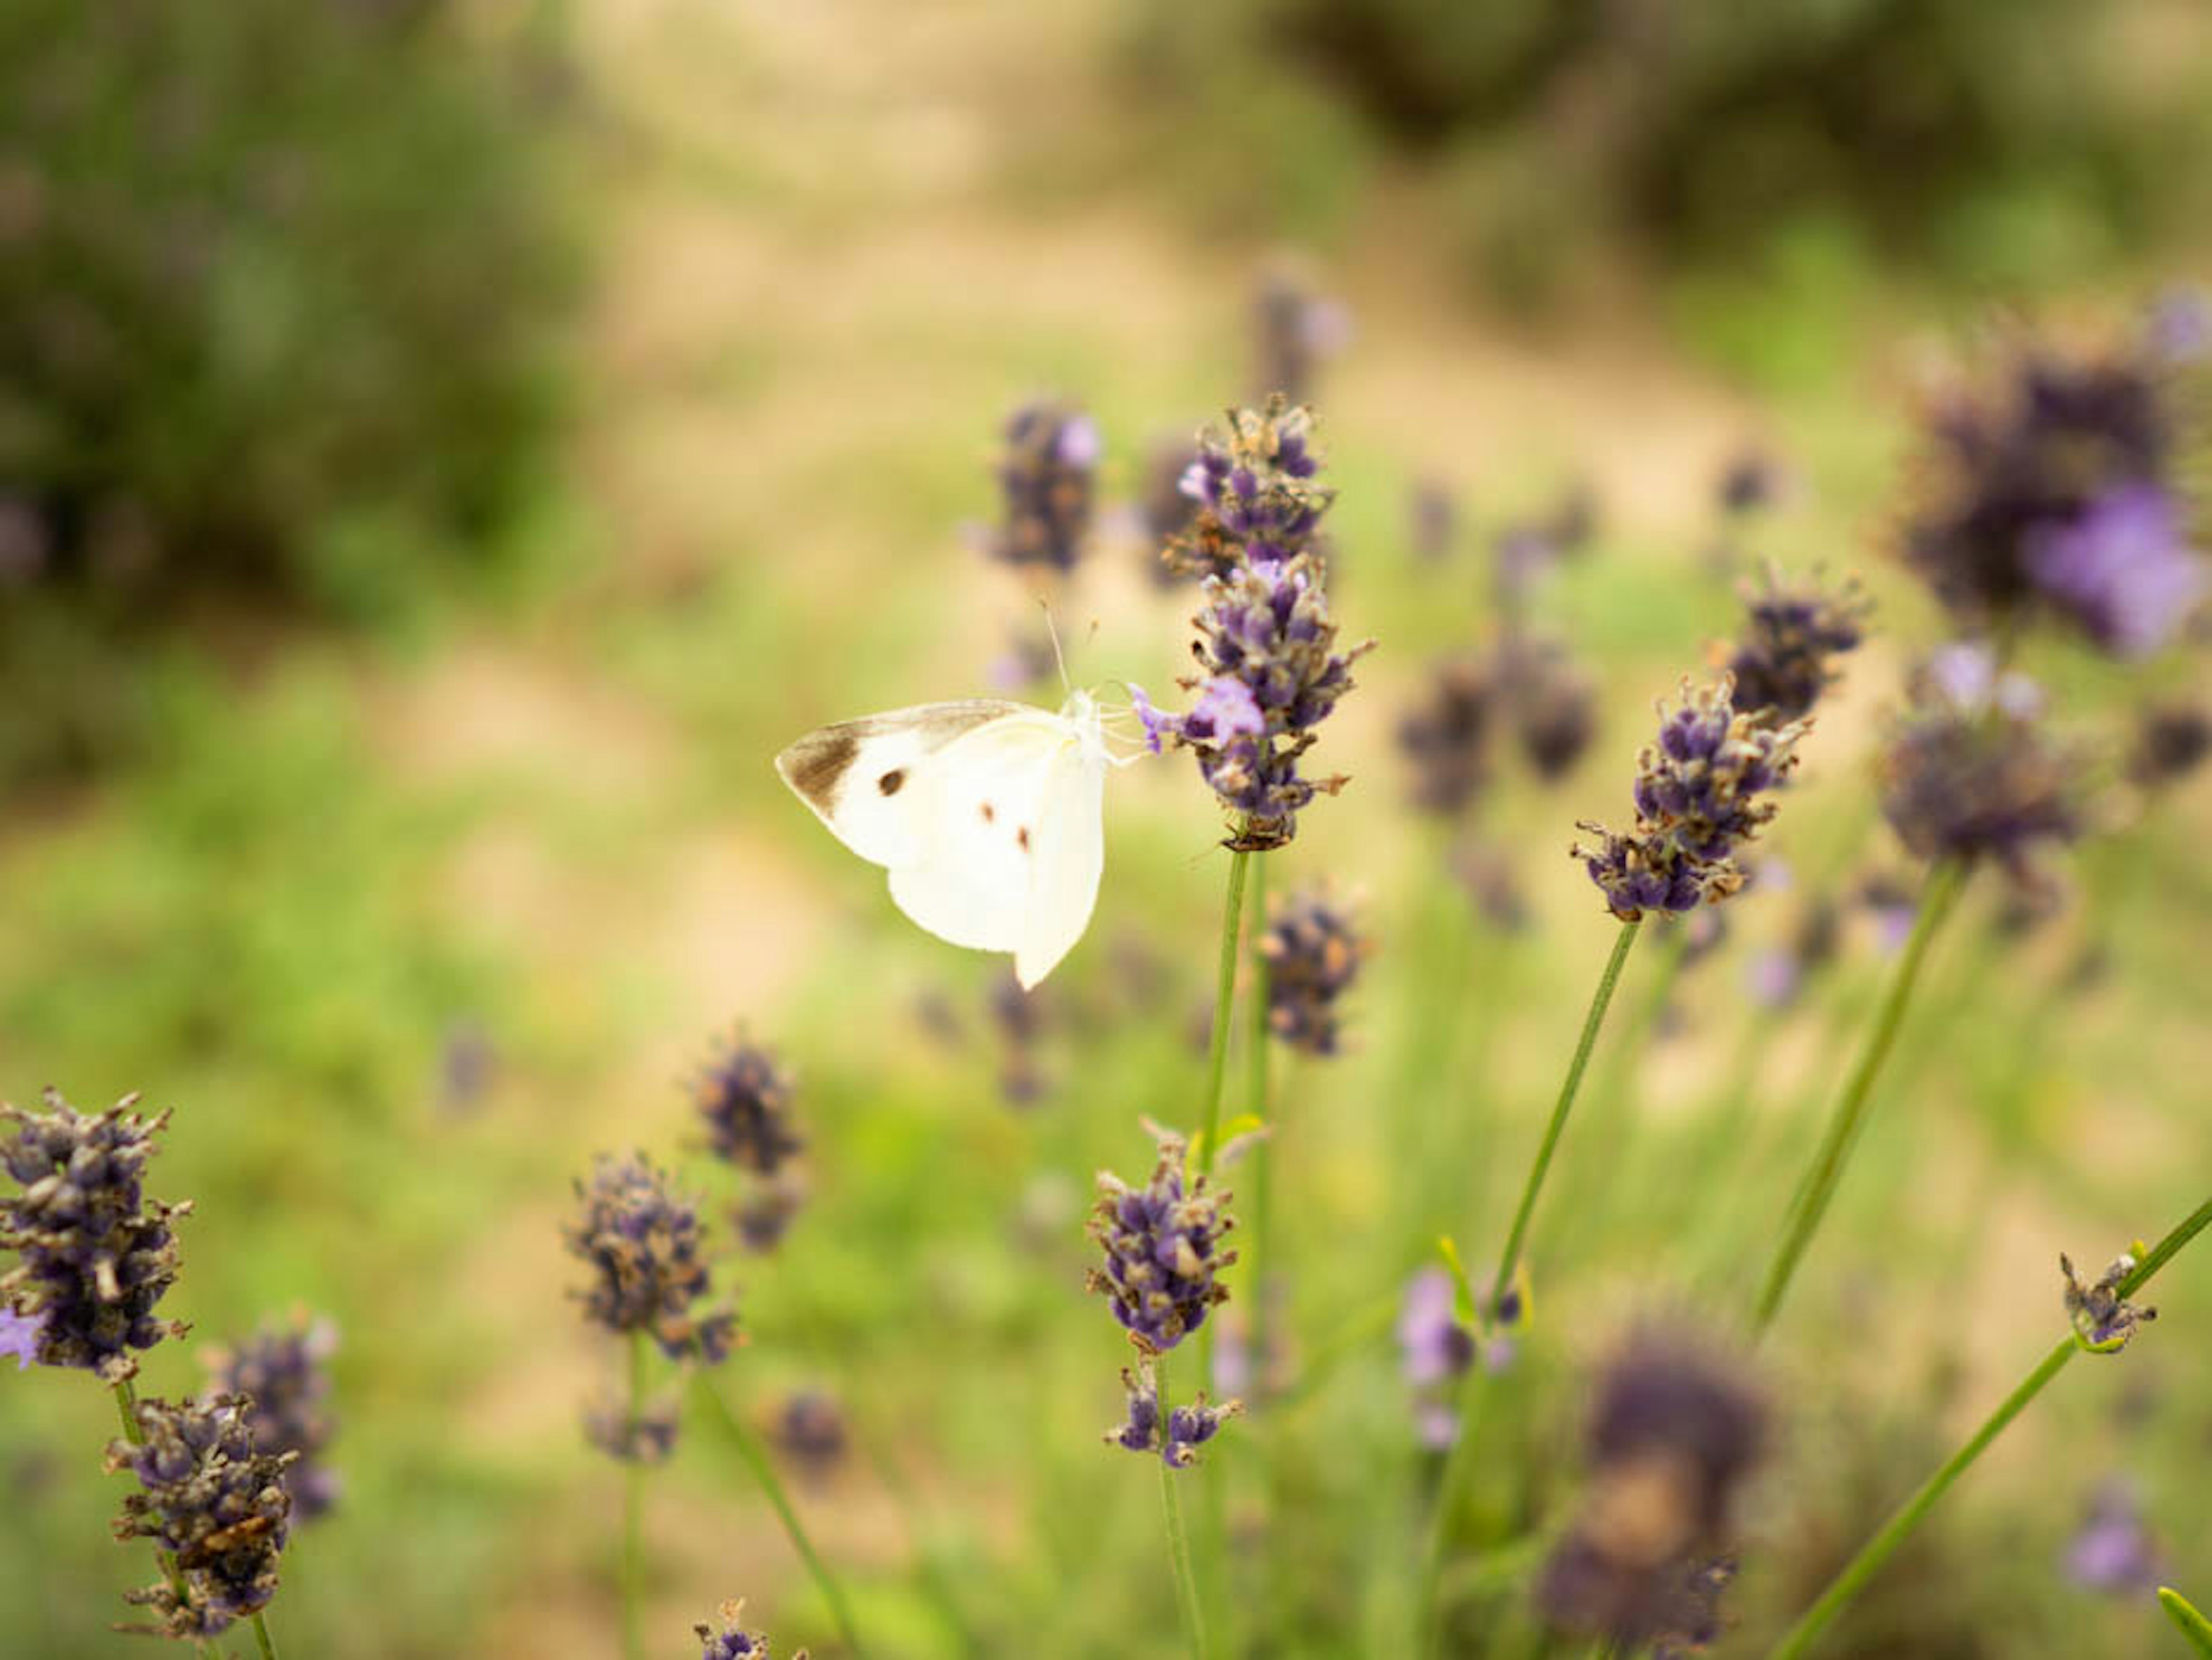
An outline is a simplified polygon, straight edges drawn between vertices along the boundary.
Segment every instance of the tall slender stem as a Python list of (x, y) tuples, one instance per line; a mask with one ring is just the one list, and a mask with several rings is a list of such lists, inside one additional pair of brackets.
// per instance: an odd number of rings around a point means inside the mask
[[(1622, 923), (1593, 997), (1543, 1139), (1527, 1178), (1496, 1274), (1490, 1288), (1477, 1287), (1476, 1321), (1486, 1337), (1494, 1323), (1497, 1303), (1507, 1291), (1523, 1249), (1537, 1197), (1579, 1090), (1627, 958), (1643, 925), (1640, 920)], [(1420, 1652), (1433, 1653), (1443, 1624), (1438, 1591), (1449, 1520), (1460, 1488), (1468, 1478), (1476, 1429), (1475, 1413), (1488, 1369), (1479, 1358), (1468, 1368), (1457, 1395), (1458, 1429), (1435, 1499), (1427, 1549), (1424, 1552), (1419, 1600), (1423, 1628)]]
[[(1160, 1462), (1160, 1478), (1164, 1523), (1180, 1614), (1191, 1660), (1206, 1660), (1208, 1652), (1204, 1617), (1196, 1583), (1189, 1542), (1182, 1514), (1174, 1468), (1163, 1458)], [(1164, 1356), (1153, 1363), (1159, 1420), (1164, 1431), (1172, 1420), (1167, 1365)]]
[(277, 1650), (262, 1613), (257, 1611), (252, 1617), (252, 1626), (262, 1660), (278, 1660)]
[(750, 1428), (729, 1408), (703, 1373), (697, 1379), (695, 1393), (705, 1411), (717, 1423), (777, 1514), (787, 1538), (829, 1605), (845, 1645), (852, 1655), (860, 1657), (865, 1652), (844, 1591), (819, 1554), (804, 1527), (766, 1451)]
[[(1772, 1651), (1772, 1660), (1791, 1660), (1806, 1653), (1822, 1632), (1879, 1570), (1946, 1493), (2081, 1348), (2070, 1333), (2042, 1359), (1959, 1450), (1928, 1479), (1852, 1559)], [(2147, 1283), (2187, 1243), (2212, 1224), (2212, 1199), (2209, 1199), (2163, 1239), (2116, 1288), (2120, 1298), (2129, 1298)]]
[(643, 1514), (645, 1466), (636, 1443), (646, 1397), (647, 1334), (639, 1329), (631, 1333), (629, 1359), (628, 1438), (631, 1441), (630, 1456), (624, 1467), (623, 1523), (621, 1570), (622, 1617), (624, 1651), (627, 1660), (643, 1660), (645, 1651), (642, 1631)]
[(1873, 1083), (1892, 1049), (1930, 943), (1956, 901), (1969, 868), (1966, 862), (1947, 858), (1932, 867), (1924, 887), (1914, 927), (1859, 1056), (1848, 1078), (1789, 1218), (1786, 1231), (1759, 1292), (1753, 1316), (1753, 1331), (1763, 1333), (1777, 1314), (1802, 1256), (1822, 1220), (1863, 1123)]
[[(1270, 964), (1267, 953), (1267, 860), (1257, 859), (1250, 874), (1249, 981), (1248, 989), (1247, 1073), (1244, 1109), (1248, 1116), (1272, 1129), (1277, 1128), (1270, 1115), (1269, 1088), (1271, 1014)], [(1269, 1275), (1279, 1276), (1273, 1260), (1272, 1224), (1278, 1150), (1273, 1134), (1256, 1147), (1254, 1158), (1255, 1201), (1253, 1262), (1248, 1272), (1252, 1297), (1252, 1351), (1256, 1378), (1265, 1380), (1271, 1349)]]
[(1216, 996), (1210, 1037), (1208, 1082), (1201, 1130), (1200, 1169), (1210, 1173), (1218, 1157), (1220, 1112), (1224, 1090), (1228, 1043), (1234, 995), (1241, 923), (1251, 853), (1241, 848), (1232, 851), (1223, 914)]

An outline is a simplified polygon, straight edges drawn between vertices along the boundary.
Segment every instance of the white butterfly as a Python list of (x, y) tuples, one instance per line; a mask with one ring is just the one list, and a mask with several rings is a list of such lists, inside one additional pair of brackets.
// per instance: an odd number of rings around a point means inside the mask
[(1040, 982), (1080, 938), (1092, 913), (1103, 866), (1103, 785), (1108, 768), (1123, 763), (1107, 746), (1100, 707), (1089, 694), (1073, 690), (1059, 714), (1020, 702), (981, 699), (922, 705), (829, 726), (799, 739), (775, 758), (778, 773), (838, 838), (860, 856), (889, 870), (891, 898), (921, 927), (957, 946), (1013, 953), (1016, 978), (1025, 990)]

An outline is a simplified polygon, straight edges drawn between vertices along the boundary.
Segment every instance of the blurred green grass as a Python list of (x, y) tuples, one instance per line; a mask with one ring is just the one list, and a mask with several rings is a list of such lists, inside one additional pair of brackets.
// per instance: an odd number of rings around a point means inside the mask
[[(601, 165), (615, 255), (585, 341), (587, 412), (519, 592), (434, 592), (404, 621), (341, 638), (255, 638), (249, 661), (179, 648), (122, 667), (159, 714), (150, 741), (97, 783), (24, 801), (0, 830), (0, 1091), (27, 1103), (49, 1080), (82, 1106), (140, 1087), (175, 1108), (153, 1189), (196, 1201), (176, 1304), (196, 1344), (299, 1300), (343, 1329), (335, 1459), (349, 1486), (331, 1520), (301, 1536), (275, 1614), (291, 1651), (337, 1657), (598, 1652), (611, 1648), (616, 1479), (574, 1424), (615, 1362), (562, 1298), (567, 1181), (603, 1146), (686, 1145), (684, 1071), (734, 1018), (799, 1066), (815, 1196), (781, 1254), (733, 1261), (750, 1343), (716, 1378), (732, 1406), (761, 1417), (805, 1383), (836, 1391), (862, 1451), (823, 1488), (799, 1490), (884, 1653), (1121, 1653), (1172, 1629), (1150, 1471), (1099, 1446), (1124, 1354), (1109, 1320), (1082, 1294), (1079, 1217), (1093, 1170), (1148, 1161), (1139, 1116), (1198, 1116), (1195, 1050), (1218, 904), (1218, 824), (1187, 768), (1161, 762), (1117, 781), (1092, 935), (1048, 987), (1049, 1100), (1017, 1113), (1000, 1102), (984, 1005), (994, 966), (922, 938), (781, 788), (768, 757), (806, 727), (872, 708), (979, 690), (1030, 601), (960, 544), (957, 526), (988, 514), (988, 435), (1006, 404), (1042, 385), (1079, 392), (1098, 415), (1120, 478), (1159, 428), (1188, 427), (1241, 383), (1245, 250), (1193, 247), (1121, 202), (1048, 215), (975, 157), (1014, 94), (975, 89), (969, 46), (1042, 57), (981, 10), (938, 37), (884, 26), (940, 74), (842, 65), (838, 36), (730, 33), (678, 13), (586, 19), (599, 94), (622, 137)], [(1875, 555), (1923, 301), (1878, 290), (1839, 343), (1847, 293), (1756, 313), (1712, 307), (1770, 399), (1755, 404), (1650, 316), (1538, 344), (1467, 311), (1455, 285), (1395, 248), (1346, 248), (1332, 271), (1360, 321), (1321, 399), (1338, 484), (1338, 611), (1382, 644), (1318, 754), (1356, 781), (1322, 804), (1273, 880), (1328, 876), (1362, 889), (1379, 942), (1346, 1056), (1282, 1066), (1285, 1262), (1297, 1351), (1333, 1358), (1293, 1408), (1240, 1424), (1216, 1460), (1239, 1540), (1266, 1537), (1273, 1570), (1233, 1591), (1285, 1655), (1398, 1651), (1409, 1631), (1418, 1503), (1436, 1472), (1417, 1455), (1379, 1313), (1449, 1231), (1480, 1254), (1496, 1238), (1607, 941), (1596, 904), (1563, 852), (1576, 817), (1617, 813), (1652, 699), (1733, 620), (1728, 585), (1707, 569), (1707, 487), (1747, 437), (1771, 443), (1801, 471), (1760, 550), (1865, 569), (1883, 603), (1771, 841), (1804, 887), (1841, 882), (1887, 834), (1870, 827), (1868, 716), (1935, 620)], [(1998, 942), (1982, 894), (1935, 966), (1802, 1298), (1769, 1355), (1789, 1426), (1746, 1559), (1744, 1651), (1776, 1628), (2043, 1342), (2057, 1318), (2056, 1250), (2107, 1256), (2200, 1198), (2212, 1133), (2193, 1081), (2209, 1061), (2197, 939), (2212, 903), (2198, 848), (2212, 812), (2204, 782), (2084, 852), (2064, 918), (2024, 944)], [(1537, 1652), (1510, 1541), (1562, 1514), (1576, 1480), (1573, 1430), (1598, 1347), (1637, 1313), (1698, 1296), (1739, 1307), (1881, 964), (1862, 930), (1803, 1012), (1759, 1018), (1741, 992), (1746, 952), (1781, 930), (1786, 907), (1758, 896), (1731, 908), (1736, 939), (1685, 979), (1676, 1025), (1646, 1058), (1603, 1055), (1585, 1132), (1570, 1142), (1535, 1252), (1539, 1322), (1503, 1391), (1460, 1565), (1466, 1632)], [(2190, 1339), (2212, 1270), (2185, 1259), (2161, 1289), (2169, 1320), (2123, 1358), (2069, 1376), (1853, 1617), (1856, 1651), (2008, 1655), (2150, 1652), (2156, 1618), (2067, 1588), (2055, 1571), (2087, 1493), (2115, 1468), (2142, 1485), (2147, 1509), (2198, 1581), (2205, 1346)], [(1480, 921), (1403, 806), (1389, 728), (1427, 662), (1486, 623), (1475, 550), (1425, 567), (1404, 549), (1405, 499), (1416, 477), (1441, 473), (1486, 527), (1534, 508), (1587, 469), (1607, 506), (1599, 543), (1539, 597), (1601, 682), (1606, 720), (1589, 757), (1566, 781), (1504, 791), (1485, 820), (1514, 855), (1535, 921), (1508, 939)], [(118, 1483), (96, 1472), (113, 1418), (85, 1378), (1, 1377), (0, 1456), (20, 1499), (0, 1528), (12, 1653), (100, 1652), (143, 1557), (106, 1541)], [(676, 1467), (655, 1481), (651, 1627), (678, 1654), (690, 1620), (744, 1594), (757, 1623), (834, 1653), (827, 1615), (728, 1454), (694, 1418)], [(1132, 549), (1109, 540), (1063, 616), (1079, 679), (1124, 676), (1158, 689), (1178, 666), (1184, 601), (1152, 595)], [(2056, 654), (2035, 666), (2072, 712), (2117, 716), (2133, 689)], [(480, 1101), (445, 1098), (441, 1058), (458, 1033), (481, 1031), (499, 1057)], [(932, 1040), (916, 1003), (951, 998), (965, 1037)], [(196, 1383), (179, 1345), (149, 1362), (155, 1389)], [(2070, 977), (2086, 949), (2109, 968), (2094, 985)]]

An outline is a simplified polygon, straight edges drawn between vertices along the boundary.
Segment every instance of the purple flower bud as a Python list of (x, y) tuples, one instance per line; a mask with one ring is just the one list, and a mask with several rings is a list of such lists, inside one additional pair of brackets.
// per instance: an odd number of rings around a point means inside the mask
[(726, 1307), (700, 1308), (710, 1290), (702, 1229), (696, 1207), (676, 1194), (667, 1176), (636, 1155), (621, 1160), (602, 1154), (588, 1183), (575, 1183), (583, 1214), (564, 1231), (569, 1252), (593, 1269), (593, 1280), (576, 1295), (590, 1319), (617, 1335), (647, 1332), (672, 1359), (696, 1358), (711, 1365), (725, 1359), (738, 1340), (735, 1312)]
[(1002, 495), (1002, 520), (988, 544), (994, 556), (1010, 564), (1069, 572), (1080, 560), (1093, 512), (1094, 471), (1102, 448), (1097, 429), (1091, 419), (1070, 404), (1048, 399), (1022, 406), (1007, 420), (997, 475)]
[(337, 1475), (320, 1462), (337, 1429), (326, 1402), (331, 1388), (327, 1366), (338, 1345), (336, 1328), (329, 1320), (311, 1320), (301, 1313), (286, 1324), (268, 1326), (235, 1344), (204, 1356), (214, 1395), (248, 1399), (252, 1406), (251, 1422), (254, 1447), (263, 1454), (294, 1456), (283, 1478), (291, 1497), (293, 1519), (303, 1523), (320, 1517), (335, 1505), (340, 1487)]
[(741, 1035), (726, 1042), (695, 1078), (692, 1086), (696, 1109), (708, 1133), (709, 1146), (718, 1158), (761, 1176), (771, 1177), (804, 1146), (791, 1121), (793, 1081), (769, 1049), (746, 1042)]
[(2206, 577), (2201, 558), (2185, 544), (2175, 502), (2164, 488), (2130, 482), (2095, 498), (2073, 520), (2037, 526), (2026, 539), (2027, 569), (2045, 595), (2108, 653), (2124, 660), (2147, 657), (2169, 641), (2205, 593)]
[(240, 1396), (216, 1395), (179, 1405), (149, 1397), (133, 1407), (143, 1444), (117, 1439), (106, 1450), (109, 1469), (132, 1471), (143, 1490), (126, 1496), (114, 1529), (119, 1538), (144, 1537), (168, 1554), (176, 1578), (129, 1594), (128, 1600), (154, 1612), (161, 1633), (183, 1641), (210, 1638), (268, 1606), (277, 1589), (279, 1561), (288, 1535), (292, 1502), (283, 1478), (295, 1455), (261, 1450), (252, 1427), (251, 1403)]
[(1206, 1177), (1199, 1176), (1185, 1188), (1183, 1139), (1155, 1128), (1159, 1157), (1146, 1186), (1135, 1189), (1108, 1172), (1097, 1177), (1100, 1196), (1087, 1231), (1103, 1252), (1104, 1266), (1087, 1275), (1087, 1288), (1108, 1298), (1115, 1317), (1143, 1350), (1154, 1353), (1169, 1352), (1203, 1323), (1212, 1307), (1227, 1298), (1227, 1290), (1215, 1280), (1218, 1271), (1237, 1260), (1235, 1251), (1223, 1250), (1223, 1239), (1235, 1223), (1225, 1209), (1229, 1195), (1210, 1188)]
[(1269, 1025), (1275, 1037), (1294, 1049), (1316, 1057), (1337, 1054), (1340, 1035), (1339, 1002), (1353, 984), (1371, 945), (1358, 931), (1349, 909), (1320, 890), (1291, 898), (1279, 908), (1259, 946), (1268, 964)]
[[(742, 1628), (743, 1604), (741, 1599), (723, 1602), (719, 1610), (720, 1630), (702, 1623), (694, 1627), (695, 1633), (702, 1645), (702, 1660), (770, 1660), (769, 1641), (764, 1634), (748, 1633)], [(799, 1651), (792, 1660), (807, 1660), (807, 1651)]]

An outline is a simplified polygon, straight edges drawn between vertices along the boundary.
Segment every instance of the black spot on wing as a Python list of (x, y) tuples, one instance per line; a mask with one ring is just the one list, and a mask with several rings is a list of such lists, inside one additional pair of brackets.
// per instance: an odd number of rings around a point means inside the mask
[(987, 800), (981, 804), (981, 816), (987, 824), (995, 822), (995, 808), (992, 803)]
[(892, 769), (881, 775), (878, 781), (878, 787), (882, 795), (888, 797), (896, 794), (906, 781), (906, 772), (904, 769)]
[(802, 797), (826, 811), (858, 752), (859, 738), (850, 727), (833, 727), (811, 734), (792, 745), (780, 759), (785, 778)]
[(1031, 836), (1030, 829), (1025, 826), (1018, 827), (1016, 838), (1018, 846), (1023, 852), (1026, 853), (1030, 850)]

